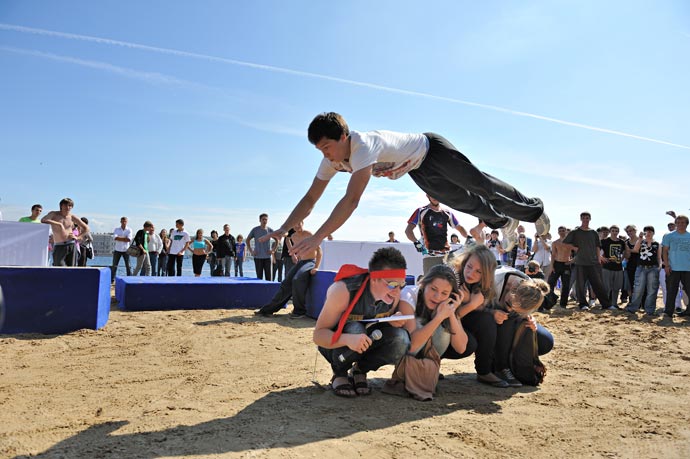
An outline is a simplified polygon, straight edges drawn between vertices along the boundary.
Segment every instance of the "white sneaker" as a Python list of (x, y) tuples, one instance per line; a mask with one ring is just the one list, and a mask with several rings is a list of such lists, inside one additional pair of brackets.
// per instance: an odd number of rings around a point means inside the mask
[(537, 233), (541, 236), (545, 236), (550, 230), (550, 219), (544, 211), (539, 219), (534, 223), (536, 228)]
[(518, 241), (516, 231), (520, 221), (508, 216), (509, 219), (507, 223), (501, 230), (503, 237), (503, 241), (505, 245), (504, 250), (509, 252), (516, 245)]

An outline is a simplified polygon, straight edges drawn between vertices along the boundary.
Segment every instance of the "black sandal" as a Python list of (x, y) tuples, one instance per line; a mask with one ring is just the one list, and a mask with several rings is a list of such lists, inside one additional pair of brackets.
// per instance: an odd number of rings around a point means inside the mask
[(335, 380), (339, 377), (333, 376), (331, 380), (331, 387), (335, 395), (340, 397), (351, 398), (357, 397), (357, 392), (355, 388), (351, 383), (349, 378), (345, 377), (340, 378), (346, 378), (348, 382), (337, 385), (338, 386), (334, 385)]
[(350, 383), (354, 388), (357, 395), (362, 396), (366, 396), (371, 394), (372, 390), (367, 381), (367, 374), (356, 369), (356, 367), (353, 367), (349, 376)]

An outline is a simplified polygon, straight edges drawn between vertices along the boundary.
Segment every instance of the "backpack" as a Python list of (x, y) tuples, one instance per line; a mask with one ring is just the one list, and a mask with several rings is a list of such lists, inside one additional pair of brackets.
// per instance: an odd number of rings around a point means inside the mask
[(546, 372), (546, 368), (539, 358), (536, 332), (528, 328), (524, 321), (517, 326), (514, 337), (509, 359), (510, 368), (514, 376), (522, 383), (526, 385), (537, 386), (543, 382)]

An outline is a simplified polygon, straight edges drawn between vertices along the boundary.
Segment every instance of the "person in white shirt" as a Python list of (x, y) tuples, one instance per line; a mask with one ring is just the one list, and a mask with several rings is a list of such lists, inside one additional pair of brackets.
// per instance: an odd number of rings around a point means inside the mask
[(113, 252), (113, 261), (111, 271), (111, 282), (114, 282), (118, 266), (121, 258), (123, 258), (125, 264), (127, 277), (131, 275), (130, 258), (127, 250), (132, 240), (132, 230), (127, 226), (128, 218), (123, 216), (120, 220), (121, 225), (113, 230), (113, 238), (115, 241), (115, 246)]
[[(170, 237), (171, 241), (168, 258), (167, 266), (168, 276), (182, 276), (182, 266), (185, 252), (191, 243), (191, 239), (188, 233), (184, 229), (184, 222), (181, 218), (176, 221), (176, 229), (171, 231)], [(175, 271), (175, 266), (177, 269), (177, 274)]]
[(509, 184), (482, 172), (465, 156), (446, 139), (434, 133), (416, 134), (406, 134), (388, 131), (359, 132), (350, 130), (342, 116), (332, 112), (317, 115), (308, 127), (308, 140), (322, 153), (324, 157), (310, 188), (278, 230), (261, 238), (282, 238), (291, 227), (308, 216), (325, 190), (330, 180), (338, 172), (352, 173), (345, 195), (337, 204), (328, 218), (313, 236), (294, 246), (290, 252), (297, 256), (310, 252), (320, 245), (321, 241), (344, 224), (354, 211), (371, 177), (385, 177), (396, 179), (408, 173), (422, 190), (455, 210), (472, 215), (491, 228), (503, 228), (505, 234), (513, 234), (520, 220), (534, 222), (538, 233), (545, 234), (549, 229), (549, 220), (544, 211), (542, 201), (538, 198), (528, 198)]

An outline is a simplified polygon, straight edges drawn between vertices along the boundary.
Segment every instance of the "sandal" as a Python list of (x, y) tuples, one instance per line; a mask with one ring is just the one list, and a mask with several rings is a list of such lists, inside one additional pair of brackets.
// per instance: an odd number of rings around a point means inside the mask
[[(357, 392), (347, 377), (341, 377), (333, 376), (331, 380), (331, 386), (334, 393), (337, 396), (348, 398), (353, 398), (357, 396)], [(336, 385), (334, 380), (339, 379), (345, 379), (347, 382)]]
[(355, 391), (357, 395), (363, 396), (370, 395), (372, 391), (368, 384), (367, 379), (366, 373), (360, 371), (353, 367), (349, 376), (349, 380)]

